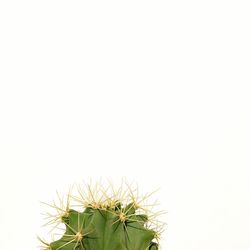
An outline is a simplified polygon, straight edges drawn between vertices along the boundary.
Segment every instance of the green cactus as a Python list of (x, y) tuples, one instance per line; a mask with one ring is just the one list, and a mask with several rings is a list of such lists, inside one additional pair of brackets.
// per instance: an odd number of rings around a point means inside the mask
[[(64, 208), (60, 199), (61, 207), (54, 205), (49, 205), (57, 209), (58, 213), (50, 222), (64, 223), (65, 227), (65, 231), (61, 238), (51, 243), (46, 243), (42, 241), (44, 245), (42, 249), (47, 250), (157, 250), (159, 247), (157, 241), (159, 237), (159, 226), (153, 226), (158, 224), (152, 220), (153, 216), (149, 212), (149, 210), (142, 206), (142, 202), (144, 202), (148, 195), (140, 199), (135, 197), (130, 187), (125, 192), (120, 190), (115, 192), (112, 187), (112, 194), (108, 194), (107, 189), (101, 188), (101, 186), (96, 186), (94, 190), (88, 187), (88, 195), (79, 188), (80, 198), (68, 194), (67, 204)], [(70, 208), (70, 197), (75, 201), (79, 201), (84, 211), (77, 211)]]

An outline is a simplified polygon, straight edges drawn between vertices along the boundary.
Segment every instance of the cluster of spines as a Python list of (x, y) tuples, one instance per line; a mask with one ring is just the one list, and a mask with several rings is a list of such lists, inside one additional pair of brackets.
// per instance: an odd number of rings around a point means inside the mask
[[(80, 212), (87, 212), (93, 210), (97, 210), (110, 213), (116, 217), (116, 219), (112, 224), (121, 223), (127, 232), (126, 225), (130, 222), (136, 222), (143, 223), (144, 228), (154, 233), (152, 244), (158, 247), (151, 249), (158, 249), (159, 241), (161, 234), (163, 231), (165, 224), (156, 219), (164, 212), (153, 212), (153, 209), (157, 203), (149, 204), (147, 203), (148, 199), (154, 192), (139, 197), (138, 191), (138, 187), (133, 188), (131, 184), (122, 183), (119, 188), (115, 188), (112, 184), (107, 185), (102, 183), (96, 183), (94, 186), (90, 184), (84, 184), (84, 186), (76, 186), (77, 191), (77, 195), (73, 195), (71, 188), (66, 198), (66, 202), (57, 192), (58, 199), (58, 203), (54, 202), (51, 204), (43, 203), (54, 209), (56, 213), (46, 213), (47, 223), (44, 225), (52, 225), (51, 232), (55, 229), (63, 230), (64, 232), (63, 236), (66, 243), (54, 249), (52, 249), (51, 244), (39, 238), (39, 239), (42, 244), (41, 249), (43, 250), (64, 250), (64, 247), (73, 244), (72, 250), (76, 250), (79, 245), (80, 249), (84, 250), (82, 243), (83, 237), (87, 237), (95, 230), (83, 231), (83, 224), (80, 223)], [(78, 222), (77, 230), (70, 226), (68, 219), (71, 213), (76, 213)], [(78, 207), (78, 210), (73, 210), (72, 207)], [(66, 229), (59, 226), (61, 225), (66, 225)], [(67, 229), (69, 229), (71, 233), (67, 233)], [(54, 233), (54, 237), (59, 234)]]

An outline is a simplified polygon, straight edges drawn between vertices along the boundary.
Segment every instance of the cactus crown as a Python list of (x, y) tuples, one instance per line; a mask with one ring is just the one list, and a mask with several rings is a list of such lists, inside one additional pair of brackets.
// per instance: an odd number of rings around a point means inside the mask
[[(48, 213), (49, 220), (46, 224), (55, 224), (54, 228), (58, 228), (60, 225), (64, 225), (63, 232), (61, 238), (50, 243), (46, 243), (45, 241), (40, 239), (43, 245), (41, 249), (46, 250), (157, 250), (159, 247), (159, 237), (164, 225), (159, 223), (156, 218), (160, 213), (152, 213), (150, 207), (153, 206), (147, 203), (148, 198), (151, 194), (139, 197), (138, 193), (138, 189), (134, 189), (129, 185), (123, 188), (124, 184), (116, 190), (111, 184), (107, 187), (98, 183), (94, 187), (86, 184), (85, 188), (77, 187), (78, 193), (77, 197), (69, 192), (65, 205), (63, 199), (58, 196), (60, 206), (57, 206), (55, 202), (51, 205), (46, 204), (57, 211), (55, 215)], [(80, 207), (80, 209), (73, 209), (73, 207)]]

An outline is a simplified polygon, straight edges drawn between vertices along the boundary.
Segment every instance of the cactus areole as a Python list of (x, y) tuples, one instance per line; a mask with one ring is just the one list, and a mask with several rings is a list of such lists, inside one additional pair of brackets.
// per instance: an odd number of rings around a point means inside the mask
[(159, 248), (157, 240), (158, 233), (156, 228), (152, 227), (152, 222), (149, 215), (147, 213), (148, 210), (143, 208), (139, 201), (135, 200), (133, 196), (129, 203), (124, 203), (124, 198), (117, 194), (106, 197), (106, 194), (98, 197), (91, 191), (86, 200), (81, 193), (81, 201), (84, 207), (81, 212), (70, 208), (69, 201), (65, 208), (55, 207), (59, 211), (59, 215), (56, 220), (59, 218), (61, 223), (65, 224), (65, 229), (60, 239), (50, 243), (46, 243), (42, 241), (44, 245), (41, 249), (48, 250), (156, 250)]

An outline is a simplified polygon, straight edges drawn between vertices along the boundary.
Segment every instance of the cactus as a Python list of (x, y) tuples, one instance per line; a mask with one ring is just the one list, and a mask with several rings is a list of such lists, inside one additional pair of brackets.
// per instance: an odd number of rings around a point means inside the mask
[[(47, 250), (157, 250), (159, 247), (159, 235), (162, 230), (162, 224), (161, 227), (155, 218), (157, 214), (152, 214), (148, 208), (151, 205), (144, 206), (147, 199), (150, 195), (146, 195), (140, 198), (134, 195), (134, 190), (128, 185), (125, 191), (120, 187), (117, 191), (113, 187), (104, 188), (103, 185), (97, 185), (93, 188), (87, 184), (87, 192), (83, 189), (78, 187), (79, 196), (68, 195), (66, 205), (63, 207), (63, 201), (60, 197), (60, 207), (55, 204), (49, 206), (55, 208), (58, 213), (52, 217), (49, 213), (50, 221), (46, 224), (56, 223), (56, 227), (60, 224), (64, 224), (64, 233), (61, 238), (50, 243), (40, 240), (43, 244), (42, 249)], [(71, 206), (80, 206), (81, 210), (73, 209), (70, 205), (70, 200), (76, 203)]]

